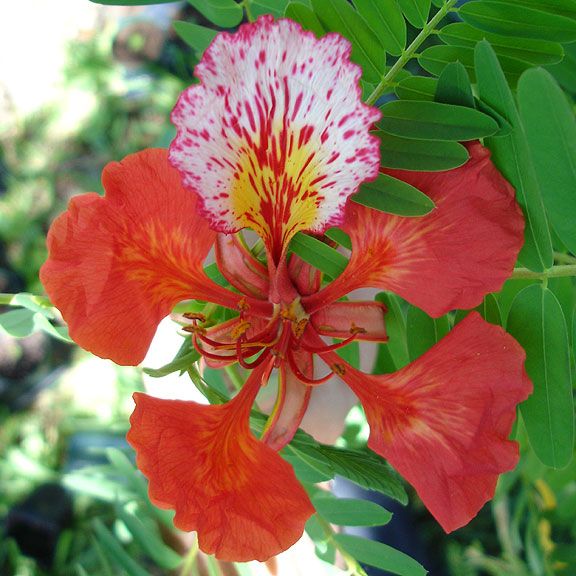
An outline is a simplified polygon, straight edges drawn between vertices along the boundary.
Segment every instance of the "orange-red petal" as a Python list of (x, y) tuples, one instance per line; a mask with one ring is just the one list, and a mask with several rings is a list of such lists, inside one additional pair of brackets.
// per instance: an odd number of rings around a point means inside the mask
[(49, 256), (40, 273), (40, 277), (50, 298), (69, 325), (71, 337), (81, 346), (99, 356), (111, 359), (120, 364), (136, 365), (143, 359), (160, 320), (167, 315), (178, 301), (190, 298), (204, 299), (233, 307), (239, 301), (239, 296), (218, 286), (208, 279), (202, 269), (202, 263), (214, 242), (215, 234), (204, 219), (197, 214), (195, 195), (182, 187), (178, 172), (168, 164), (167, 150), (149, 149), (127, 157), (121, 162), (107, 164), (102, 176), (106, 197), (91, 193), (73, 197), (67, 210), (54, 221), (48, 235)]
[(307, 494), (297, 480), (291, 466), (269, 447), (252, 436), (248, 424), (249, 411), (263, 378), (268, 376), (270, 368), (263, 365), (254, 371), (241, 392), (235, 399), (224, 405), (202, 406), (192, 402), (156, 399), (143, 394), (135, 394), (136, 408), (132, 416), (128, 441), (137, 451), (137, 465), (148, 478), (150, 499), (159, 507), (176, 509), (175, 525), (184, 531), (197, 530), (200, 549), (223, 560), (234, 561), (265, 560), (287, 549), (301, 537), (306, 521), (314, 511)]
[(369, 446), (388, 460), (416, 489), (423, 502), (448, 533), (468, 523), (493, 495), (499, 474), (512, 469), (518, 461), (518, 445), (508, 439), (516, 414), (516, 406), (530, 394), (532, 387), (524, 369), (524, 352), (517, 342), (501, 328), (487, 323), (474, 311), (460, 323), (441, 341), (417, 360), (394, 374), (374, 376), (364, 374), (346, 365), (334, 354), (322, 355), (326, 361), (340, 364), (339, 373), (361, 400), (370, 426)]
[(488, 150), (477, 142), (469, 145), (470, 159), (464, 166), (447, 172), (386, 171), (391, 175), (417, 187), (434, 200), (436, 207), (430, 214), (416, 219), (390, 215), (349, 202), (343, 228), (351, 237), (353, 248), (350, 263), (342, 275), (326, 289), (308, 298), (308, 308), (313, 310), (355, 288), (367, 286), (393, 291), (432, 316), (440, 316), (453, 309), (466, 309), (479, 305), (486, 293), (499, 290), (511, 272), (523, 242), (524, 219), (515, 199), (513, 189), (491, 162)]

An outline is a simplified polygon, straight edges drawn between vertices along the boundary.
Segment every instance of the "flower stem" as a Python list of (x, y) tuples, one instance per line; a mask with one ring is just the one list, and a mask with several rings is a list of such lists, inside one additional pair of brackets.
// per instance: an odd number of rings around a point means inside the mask
[(540, 279), (545, 280), (549, 278), (560, 277), (567, 277), (576, 276), (576, 264), (571, 264), (567, 265), (561, 265), (555, 266), (543, 272), (535, 272), (525, 268), (515, 268), (510, 278), (513, 279)]
[(456, 4), (456, 0), (447, 0), (429, 22), (424, 26), (420, 32), (408, 47), (404, 50), (400, 56), (366, 100), (366, 104), (373, 105), (378, 99), (391, 86), (392, 86), (397, 75), (414, 55), (420, 46), (435, 30), (436, 25), (441, 21), (452, 8)]
[(576, 257), (575, 257), (571, 255), (558, 252), (554, 252), (554, 259), (558, 262), (566, 264), (576, 264)]

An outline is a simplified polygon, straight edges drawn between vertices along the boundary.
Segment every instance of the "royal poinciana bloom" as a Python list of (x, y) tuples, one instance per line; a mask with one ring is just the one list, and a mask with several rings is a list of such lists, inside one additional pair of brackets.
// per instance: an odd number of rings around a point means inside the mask
[[(379, 141), (368, 132), (381, 113), (361, 102), (359, 86), (360, 69), (349, 61), (350, 43), (334, 33), (318, 39), (291, 21), (263, 17), (233, 34), (219, 33), (195, 70), (200, 83), (184, 91), (171, 116), (178, 132), (169, 152), (152, 148), (106, 166), (103, 176), (105, 198), (92, 193), (73, 198), (67, 211), (54, 221), (48, 237), (49, 257), (40, 274), (49, 296), (68, 322), (72, 338), (87, 350), (121, 364), (136, 365), (143, 359), (158, 324), (180, 300), (197, 299), (236, 310), (236, 317), (213, 327), (202, 314), (189, 314), (186, 330), (208, 364), (218, 367), (236, 361), (251, 372), (240, 392), (227, 404), (208, 406), (138, 394), (128, 439), (137, 452), (137, 465), (150, 480), (150, 499), (161, 507), (176, 509), (175, 526), (198, 532), (200, 549), (226, 560), (264, 560), (294, 544), (314, 509), (289, 464), (276, 452), (292, 439), (315, 388), (334, 375), (345, 381), (362, 402), (370, 428), (369, 446), (393, 465), (410, 482), (446, 532), (466, 524), (493, 495), (498, 475), (516, 466), (518, 446), (508, 439), (518, 403), (530, 393), (521, 347), (500, 328), (471, 313), (426, 354), (394, 374), (367, 375), (345, 362), (334, 350), (353, 340), (386, 342), (385, 308), (378, 302), (341, 299), (360, 286), (391, 290), (433, 316), (478, 305), (487, 293), (498, 290), (511, 272), (523, 239), (523, 219), (511, 188), (491, 163), (488, 151), (477, 142), (469, 146), (470, 160), (461, 168), (445, 173), (387, 172), (423, 190), (437, 205), (427, 217), (403, 218), (368, 209), (350, 200), (362, 182), (376, 177), (380, 168)], [(332, 225), (340, 225), (353, 242), (349, 264), (341, 276), (326, 285), (319, 272), (288, 251), (289, 241), (299, 231), (319, 234)], [(249, 414), (257, 394), (275, 369), (279, 374), (278, 399), (260, 439), (249, 429)], [(256, 260), (237, 232), (250, 227), (263, 240), (267, 261)], [(203, 263), (211, 248), (230, 289), (215, 284), (204, 274)]]

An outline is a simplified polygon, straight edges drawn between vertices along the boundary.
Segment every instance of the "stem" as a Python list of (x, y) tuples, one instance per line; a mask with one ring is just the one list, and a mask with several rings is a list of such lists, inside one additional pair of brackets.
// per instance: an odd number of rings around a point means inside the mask
[(456, 4), (456, 0), (447, 0), (430, 21), (424, 26), (420, 32), (408, 47), (404, 50), (400, 56), (366, 100), (366, 104), (373, 105), (378, 99), (392, 84), (397, 75), (414, 55), (422, 43), (433, 33), (436, 26), (446, 15), (452, 8)]
[(558, 262), (566, 264), (576, 264), (576, 259), (575, 257), (568, 254), (566, 254), (558, 252), (554, 252), (554, 259)]
[(576, 276), (576, 264), (572, 264), (568, 265), (563, 265), (555, 266), (543, 272), (535, 272), (525, 268), (515, 268), (510, 278), (513, 279), (536, 279), (547, 280), (547, 278)]
[[(18, 295), (14, 293), (0, 293), (0, 305), (14, 305), (20, 306), (20, 304), (12, 302), (13, 298)], [(29, 294), (29, 296), (35, 297), (37, 305), (48, 307), (53, 307), (53, 305), (47, 297), (39, 295)]]
[(316, 515), (319, 523), (324, 532), (324, 533), (341, 554), (348, 567), (348, 571), (351, 576), (367, 576), (366, 572), (354, 557), (340, 547), (334, 537), (335, 533), (331, 526), (328, 522), (318, 515)]

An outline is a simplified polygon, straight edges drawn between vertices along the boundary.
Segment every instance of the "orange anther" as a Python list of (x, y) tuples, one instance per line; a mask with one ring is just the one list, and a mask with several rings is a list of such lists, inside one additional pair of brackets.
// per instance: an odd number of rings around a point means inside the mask
[(230, 335), (232, 339), (237, 340), (247, 332), (251, 326), (251, 323), (248, 321), (241, 321), (237, 326), (230, 331)]
[(358, 334), (363, 334), (367, 333), (367, 330), (365, 328), (358, 326), (357, 327), (353, 321), (350, 329), (350, 333), (355, 335)]
[(238, 309), (241, 311), (248, 311), (250, 308), (250, 306), (247, 301), (244, 297), (240, 299), (238, 303)]
[(201, 326), (194, 324), (190, 325), (187, 325), (182, 328), (183, 331), (194, 334), (199, 334), (203, 335), (207, 332), (205, 328)]
[(308, 318), (304, 318), (298, 321), (299, 322), (292, 323), (292, 331), (295, 337), (299, 339), (300, 338), (301, 338), (303, 334), (308, 323)]
[(185, 318), (189, 320), (196, 320), (201, 322), (202, 323), (206, 322), (206, 317), (204, 314), (197, 312), (187, 312), (183, 314), (184, 318)]
[(343, 365), (336, 363), (331, 366), (331, 367), (333, 371), (336, 375), (341, 376), (345, 375), (346, 371)]

